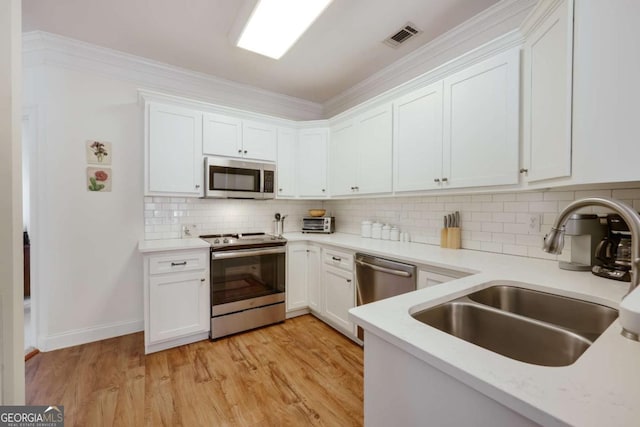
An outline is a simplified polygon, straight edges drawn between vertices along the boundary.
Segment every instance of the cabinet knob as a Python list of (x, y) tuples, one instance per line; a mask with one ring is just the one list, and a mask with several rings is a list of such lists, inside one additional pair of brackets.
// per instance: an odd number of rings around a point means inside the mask
[(332, 260), (337, 261), (341, 261), (341, 258), (339, 257), (332, 256)]
[(205, 282), (206, 279), (205, 278), (201, 278), (201, 282)]
[(196, 184), (195, 187), (197, 189), (201, 188), (200, 187), (200, 185)]
[(442, 182), (447, 182), (448, 180), (448, 178), (444, 177), (443, 179), (442, 177)]
[(248, 151), (246, 150), (244, 150), (244, 154), (247, 154)]
[(359, 187), (357, 186), (353, 188), (357, 191), (359, 191)]
[(347, 283), (351, 283), (353, 281), (350, 279), (346, 279)]
[(242, 150), (240, 148), (238, 151), (239, 154), (242, 154)]
[(435, 183), (439, 183), (440, 181), (440, 179), (439, 178), (435, 178), (434, 181)]
[(522, 174), (526, 174), (528, 173), (528, 169), (524, 168), (522, 168), (518, 171)]
[(322, 188), (322, 192), (325, 192), (327, 190), (323, 189)]
[(281, 192), (284, 190), (281, 188), (280, 187), (278, 191)]

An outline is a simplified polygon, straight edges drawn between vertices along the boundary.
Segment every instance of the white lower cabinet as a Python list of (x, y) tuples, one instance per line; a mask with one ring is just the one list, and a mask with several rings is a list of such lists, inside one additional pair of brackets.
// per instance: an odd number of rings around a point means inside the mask
[(467, 276), (469, 274), (461, 272), (448, 270), (439, 270), (436, 272), (433, 268), (422, 266), (418, 266), (417, 283), (417, 289), (421, 289), (450, 281)]
[(323, 287), (324, 305), (323, 316), (332, 324), (341, 328), (346, 332), (350, 334), (354, 334), (354, 325), (349, 319), (348, 310), (355, 306), (355, 289), (352, 271), (347, 271), (326, 265), (323, 265), (322, 283)]
[(170, 251), (144, 255), (145, 338), (145, 350), (146, 354), (205, 339), (209, 337), (210, 323), (210, 299), (209, 266), (208, 259), (209, 249)]
[(287, 246), (287, 276), (286, 299), (286, 308), (287, 312), (305, 309), (310, 306), (310, 300), (317, 301), (317, 286), (314, 286), (314, 280), (317, 282), (318, 273), (320, 261), (320, 252), (319, 248), (303, 243), (289, 243)]

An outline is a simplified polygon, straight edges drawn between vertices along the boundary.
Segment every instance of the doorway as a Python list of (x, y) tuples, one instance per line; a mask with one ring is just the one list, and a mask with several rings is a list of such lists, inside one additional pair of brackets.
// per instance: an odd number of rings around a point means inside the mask
[(36, 228), (35, 211), (35, 191), (36, 173), (37, 111), (35, 107), (23, 108), (22, 127), (22, 185), (23, 219), (24, 289), (24, 339), (25, 355), (34, 354), (37, 350), (37, 316), (36, 312), (37, 302), (37, 284), (34, 263), (35, 248), (33, 243), (38, 241), (34, 237)]

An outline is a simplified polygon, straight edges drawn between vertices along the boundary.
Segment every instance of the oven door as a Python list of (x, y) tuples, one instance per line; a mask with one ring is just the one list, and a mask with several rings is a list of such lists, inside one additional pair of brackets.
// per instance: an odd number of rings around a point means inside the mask
[(212, 252), (211, 267), (211, 291), (212, 317), (218, 316), (273, 304), (285, 302), (285, 246)]

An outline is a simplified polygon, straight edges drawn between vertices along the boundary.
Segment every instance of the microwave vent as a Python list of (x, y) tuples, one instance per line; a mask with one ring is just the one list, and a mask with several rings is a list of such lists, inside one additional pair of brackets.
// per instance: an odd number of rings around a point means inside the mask
[(396, 48), (409, 39), (423, 32), (418, 29), (413, 23), (408, 22), (399, 30), (384, 40), (384, 43), (392, 47)]

